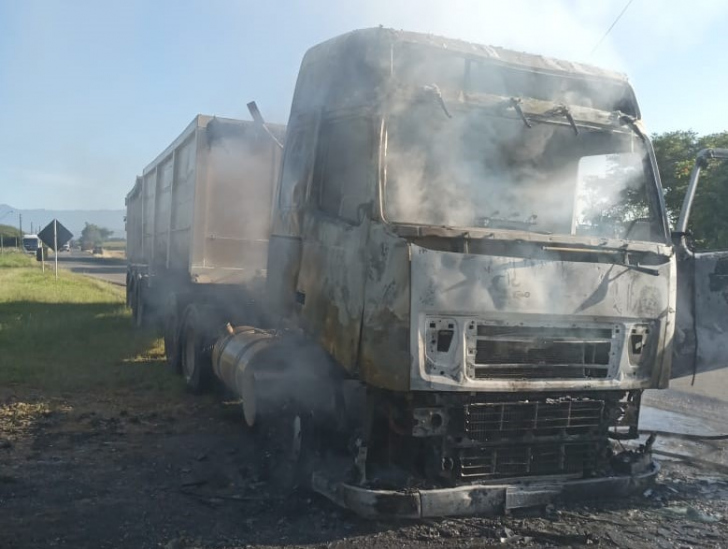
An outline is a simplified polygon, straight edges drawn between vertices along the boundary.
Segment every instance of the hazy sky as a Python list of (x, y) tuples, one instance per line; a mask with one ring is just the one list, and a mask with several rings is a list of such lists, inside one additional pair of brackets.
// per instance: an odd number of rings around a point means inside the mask
[(728, 77), (724, 57), (728, 47), (728, 3), (724, 0), (636, 0), (593, 56), (590, 52), (628, 0), (312, 0), (308, 1), (56, 0), (0, 0), (0, 201), (21, 208), (124, 208), (124, 196), (145, 165), (180, 133), (197, 112), (246, 119), (245, 103), (254, 98), (269, 121), (286, 122), (299, 62), (308, 46), (352, 29), (378, 25), (427, 32), (587, 62), (628, 72), (635, 87), (647, 126), (653, 133), (684, 128), (706, 133), (728, 130)]

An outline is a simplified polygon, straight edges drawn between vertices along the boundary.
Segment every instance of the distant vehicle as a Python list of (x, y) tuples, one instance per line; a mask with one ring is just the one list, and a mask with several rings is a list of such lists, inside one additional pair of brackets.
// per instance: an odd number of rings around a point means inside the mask
[(94, 255), (103, 253), (103, 249), (102, 246), (98, 245), (96, 245), (95, 247), (94, 245), (92, 252)]
[(60, 251), (63, 252), (70, 252), (71, 248), (69, 243), (67, 243), (62, 246), (61, 245)]
[(41, 245), (40, 238), (34, 234), (32, 234), (23, 236), (23, 248), (25, 252), (31, 254), (35, 254)]

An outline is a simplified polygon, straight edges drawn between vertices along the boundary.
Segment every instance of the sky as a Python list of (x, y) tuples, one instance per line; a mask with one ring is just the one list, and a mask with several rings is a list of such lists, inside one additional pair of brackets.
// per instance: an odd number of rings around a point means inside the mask
[(634, 0), (610, 34), (592, 51), (629, 0), (143, 0), (0, 0), (0, 202), (19, 208), (88, 209), (124, 209), (124, 198), (138, 173), (182, 131), (197, 113), (248, 119), (246, 102), (256, 100), (267, 121), (286, 122), (301, 57), (310, 46), (349, 30), (380, 25), (435, 34), (594, 64), (626, 72), (635, 88), (646, 125), (651, 132), (693, 129), (702, 135), (728, 130), (728, 76), (722, 55), (728, 50), (728, 3), (723, 0)]

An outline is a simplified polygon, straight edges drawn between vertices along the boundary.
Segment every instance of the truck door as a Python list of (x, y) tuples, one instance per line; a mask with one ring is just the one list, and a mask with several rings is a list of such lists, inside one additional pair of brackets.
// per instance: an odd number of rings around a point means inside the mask
[(369, 227), (368, 207), (373, 201), (376, 181), (375, 126), (374, 118), (367, 115), (348, 115), (322, 119), (320, 127), (312, 181), (303, 222), (303, 246), (301, 264), (297, 285), (297, 296), (303, 328), (311, 335), (348, 370), (355, 370), (359, 344), (366, 274), (365, 253)]
[(712, 158), (728, 159), (728, 150), (712, 149), (701, 151), (696, 160), (675, 234), (678, 251), (677, 310), (676, 328), (673, 349), (672, 379), (728, 367), (728, 250), (702, 251), (694, 246), (686, 244), (686, 233), (690, 211), (701, 171)]

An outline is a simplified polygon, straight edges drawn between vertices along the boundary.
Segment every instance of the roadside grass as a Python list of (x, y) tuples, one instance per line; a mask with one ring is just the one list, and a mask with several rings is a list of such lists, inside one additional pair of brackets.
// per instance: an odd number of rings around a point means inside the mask
[(43, 273), (34, 259), (22, 254), (14, 257), (7, 255), (0, 257), (0, 389), (25, 389), (40, 392), (47, 396), (98, 393), (134, 393), (142, 398), (184, 393), (182, 382), (165, 367), (162, 340), (151, 334), (134, 331), (129, 312), (124, 305), (124, 289), (93, 279), (60, 270), (57, 283), (51, 269)]
[(107, 241), (103, 243), (103, 248), (111, 250), (126, 250), (126, 240), (110, 240), (112, 241)]
[(31, 267), (36, 263), (34, 256), (18, 251), (10, 249), (11, 250), (5, 250), (4, 253), (0, 254), (0, 268), (8, 268)]

